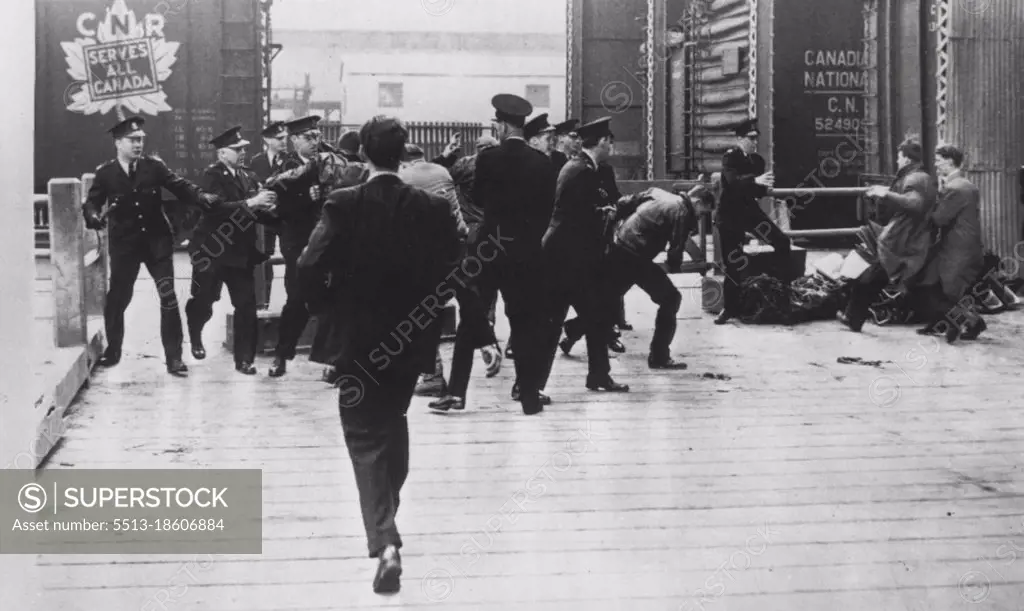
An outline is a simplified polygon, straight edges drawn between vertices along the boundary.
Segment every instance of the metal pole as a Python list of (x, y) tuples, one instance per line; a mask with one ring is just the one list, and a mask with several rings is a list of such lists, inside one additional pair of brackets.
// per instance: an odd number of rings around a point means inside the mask
[(855, 236), (861, 227), (853, 227), (851, 228), (821, 229), (805, 230), (794, 230), (784, 231), (785, 235), (792, 238), (809, 237), (823, 237), (846, 236)]
[(814, 196), (859, 196), (864, 194), (868, 191), (868, 187), (828, 187), (826, 188), (778, 188), (769, 190), (769, 196), (805, 196), (809, 195)]

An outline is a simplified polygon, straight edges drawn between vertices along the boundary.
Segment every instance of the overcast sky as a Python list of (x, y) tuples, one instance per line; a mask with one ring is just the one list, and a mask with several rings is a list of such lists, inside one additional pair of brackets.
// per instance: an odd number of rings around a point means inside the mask
[(565, 32), (565, 2), (561, 0), (275, 0), (272, 9), (272, 27), (282, 29), (352, 30), (482, 32), (527, 32), (561, 34)]

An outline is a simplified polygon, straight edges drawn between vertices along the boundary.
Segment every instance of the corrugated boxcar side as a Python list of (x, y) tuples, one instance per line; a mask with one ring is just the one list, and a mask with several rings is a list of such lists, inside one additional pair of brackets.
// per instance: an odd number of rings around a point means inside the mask
[[(981, 209), (985, 244), (1000, 255), (1017, 262), (1007, 266), (1008, 271), (1024, 268), (1024, 247), (1020, 246), (1024, 221), (1024, 206), (1021, 206), (1017, 170), (1024, 162), (1024, 83), (1019, 76), (1024, 73), (1024, 4), (1019, 0), (992, 0), (987, 3), (951, 3), (947, 112), (944, 139), (965, 149), (969, 178), (981, 189)], [(968, 11), (969, 5), (981, 10)]]
[(643, 29), (647, 13), (645, 0), (575, 0), (574, 9), (579, 11), (580, 31), (574, 34), (580, 36), (581, 52), (580, 63), (581, 77), (580, 90), (574, 95), (579, 96), (581, 121), (588, 122), (609, 115), (613, 117), (612, 128), (616, 138), (616, 154), (611, 163), (617, 167), (619, 179), (637, 179), (643, 177), (645, 161), (645, 122), (644, 108), (646, 85), (646, 63), (641, 49), (645, 41)]

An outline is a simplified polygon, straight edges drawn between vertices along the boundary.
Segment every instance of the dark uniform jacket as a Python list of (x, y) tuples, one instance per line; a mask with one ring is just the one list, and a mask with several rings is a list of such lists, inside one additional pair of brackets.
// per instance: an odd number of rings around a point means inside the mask
[(618, 216), (625, 217), (632, 213), (641, 195), (623, 197), (617, 188), (613, 168), (605, 163), (598, 167), (589, 155), (584, 153), (568, 162), (558, 177), (554, 210), (543, 243), (546, 259), (556, 275), (556, 283), (574, 285), (593, 281), (611, 239), (616, 216), (601, 209), (612, 205), (620, 210)]
[(260, 181), (264, 183), (272, 176), (280, 171), (283, 167), (284, 160), (288, 155), (287, 151), (279, 153), (275, 156), (273, 164), (270, 163), (269, 156), (265, 151), (252, 158), (249, 168), (257, 176)]
[(552, 150), (551, 153), (550, 158), (554, 166), (556, 178), (561, 171), (568, 161), (568, 157), (560, 151), (556, 150)]
[(251, 211), (245, 202), (259, 191), (258, 177), (239, 168), (234, 176), (223, 163), (217, 162), (207, 167), (200, 181), (203, 190), (218, 196), (224, 201), (224, 205), (212, 211), (205, 212), (189, 244), (191, 261), (203, 271), (211, 266), (244, 268), (259, 264), (270, 258), (257, 247), (256, 223), (274, 223), (275, 219), (264, 213)]
[(332, 190), (357, 183), (366, 172), (365, 168), (351, 167), (340, 155), (330, 152), (318, 152), (312, 159), (304, 160), (293, 152), (286, 158), (282, 171), (268, 179), (266, 187), (275, 191), (279, 197), (276, 212), (281, 221), (278, 230), (280, 236), (282, 256), (287, 260), (297, 260), (309, 238), (320, 217), (321, 201), (314, 201), (310, 195), (310, 187), (320, 186), (322, 199)]
[(330, 318), (330, 337), (325, 350), (331, 356), (317, 360), (348, 369), (357, 363), (372, 374), (387, 367), (432, 367), (441, 330), (440, 313), (443, 305), (454, 292), (452, 287), (445, 287), (445, 278), (453, 269), (460, 252), (460, 238), (447, 200), (405, 184), (395, 175), (387, 174), (374, 177), (364, 184), (331, 192), (325, 204), (323, 215), (298, 263), (302, 290), (313, 314)]
[(740, 148), (734, 148), (727, 151), (724, 157), (721, 175), (721, 193), (716, 218), (716, 225), (740, 229), (756, 227), (766, 216), (758, 205), (757, 200), (767, 195), (767, 188), (755, 182), (755, 178), (765, 173), (766, 165), (764, 158), (755, 153), (748, 156)]
[(523, 261), (539, 256), (541, 252), (541, 240), (550, 221), (555, 197), (555, 174), (549, 158), (531, 147), (521, 138), (508, 138), (496, 147), (486, 149), (478, 154), (474, 174), (473, 201), (484, 210), (483, 234), (494, 236), (511, 259)]
[(130, 178), (116, 158), (97, 168), (83, 208), (85, 217), (100, 215), (106, 205), (110, 256), (117, 256), (124, 253), (148, 254), (156, 258), (169, 257), (173, 254), (172, 226), (163, 209), (162, 189), (166, 188), (182, 202), (198, 205), (208, 211), (214, 201), (201, 192), (197, 186), (174, 173), (161, 160), (147, 155), (137, 160), (134, 180)]

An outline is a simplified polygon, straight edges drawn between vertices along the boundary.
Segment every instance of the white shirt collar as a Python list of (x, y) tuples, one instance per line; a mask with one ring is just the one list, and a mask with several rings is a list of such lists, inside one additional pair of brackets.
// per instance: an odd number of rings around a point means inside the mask
[(380, 176), (392, 175), (400, 178), (398, 173), (393, 171), (385, 170), (375, 170), (369, 173), (367, 180), (368, 181)]
[(118, 158), (118, 161), (125, 173), (125, 174), (130, 175), (131, 173), (131, 167), (133, 164), (137, 166), (137, 161), (128, 163)]
[(583, 148), (582, 152), (586, 154), (586, 155), (592, 162), (595, 168), (599, 165), (596, 159), (593, 154), (589, 151)]

